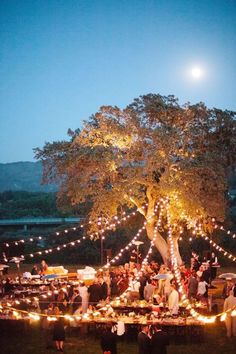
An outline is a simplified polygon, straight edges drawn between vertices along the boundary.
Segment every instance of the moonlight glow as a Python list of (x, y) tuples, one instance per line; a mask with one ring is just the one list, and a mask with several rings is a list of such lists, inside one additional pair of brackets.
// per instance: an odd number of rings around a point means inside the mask
[(197, 80), (201, 78), (202, 78), (203, 74), (203, 70), (199, 67), (195, 66), (197, 67), (193, 67), (191, 70), (191, 75), (193, 79)]

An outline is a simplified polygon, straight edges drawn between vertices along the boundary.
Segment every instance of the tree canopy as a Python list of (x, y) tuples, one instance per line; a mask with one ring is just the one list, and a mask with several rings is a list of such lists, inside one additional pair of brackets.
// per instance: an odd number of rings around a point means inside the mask
[[(85, 122), (81, 131), (69, 131), (70, 140), (45, 144), (44, 149), (35, 149), (36, 157), (43, 161), (45, 182), (60, 181), (59, 200), (63, 203), (79, 204), (89, 200), (91, 204), (90, 216), (92, 232), (97, 229), (97, 217), (108, 219), (128, 208), (136, 207), (147, 221), (147, 236), (152, 239), (154, 225), (158, 216), (152, 215), (156, 203), (162, 198), (169, 197), (171, 223), (178, 241), (179, 227), (192, 228), (198, 221), (206, 231), (211, 231), (211, 217), (223, 222), (226, 214), (227, 204), (228, 175), (235, 166), (236, 148), (236, 113), (229, 110), (209, 109), (202, 103), (192, 105), (188, 103), (181, 106), (175, 96), (162, 96), (158, 94), (147, 94), (136, 99), (124, 109), (110, 106), (103, 106)], [(168, 258), (168, 246), (164, 229), (159, 229), (158, 238), (155, 243), (165, 262)]]

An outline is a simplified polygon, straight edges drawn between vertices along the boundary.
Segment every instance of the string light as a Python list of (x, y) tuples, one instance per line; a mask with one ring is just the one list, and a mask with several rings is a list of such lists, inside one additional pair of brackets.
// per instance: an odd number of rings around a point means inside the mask
[[(69, 246), (74, 246), (80, 244), (81, 240), (80, 239), (76, 239), (78, 240), (71, 241), (59, 246), (52, 248), (45, 249), (41, 251), (38, 251), (32, 252), (28, 254), (21, 255), (22, 260), (25, 258), (33, 258), (38, 255), (41, 255), (51, 253), (55, 251), (60, 251), (63, 249), (61, 248), (66, 248)], [(126, 221), (128, 217), (129, 216), (133, 216), (137, 214), (137, 211), (135, 211), (130, 214), (131, 215), (123, 216), (120, 220), (117, 216), (115, 217), (116, 221), (113, 224), (108, 224), (102, 232), (104, 233), (106, 231), (111, 229), (111, 225), (113, 229), (116, 225), (121, 223), (121, 221)], [(91, 234), (85, 237), (84, 235), (82, 238), (84, 240), (87, 238), (92, 239), (93, 235)], [(84, 227), (84, 225), (80, 225), (80, 227)], [(67, 232), (69, 231), (67, 230), (66, 230)], [(58, 232), (57, 232), (58, 234), (60, 233)]]
[(146, 224), (145, 222), (141, 229), (139, 229), (137, 233), (129, 243), (117, 253), (117, 255), (112, 258), (107, 264), (103, 265), (103, 267), (98, 270), (101, 271), (110, 267), (112, 262), (113, 265), (118, 262), (123, 255), (124, 252), (129, 250), (134, 244), (137, 239), (141, 236), (141, 233), (145, 230), (145, 226)]
[[(213, 239), (206, 235), (207, 234), (203, 232), (202, 225), (195, 222), (193, 224), (192, 236), (200, 236), (210, 243), (212, 247), (214, 247), (216, 251), (220, 252), (222, 255), (223, 256), (234, 262), (236, 262), (236, 256), (235, 256), (216, 243)], [(221, 226), (215, 225), (215, 229), (219, 227), (222, 230), (227, 231)], [(228, 229), (227, 234), (229, 235), (232, 233)], [(191, 242), (193, 238), (191, 236), (189, 239), (189, 242)], [(215, 220), (216, 219), (212, 218), (212, 222), (215, 222)], [(187, 220), (190, 221), (190, 218), (187, 217)], [(232, 237), (234, 238), (235, 234), (232, 234)]]
[(215, 242), (214, 241), (214, 240), (205, 234), (202, 229), (201, 225), (197, 225), (199, 226), (195, 226), (194, 233), (196, 235), (197, 235), (201, 236), (204, 240), (208, 241), (215, 250), (219, 252), (225, 257), (234, 262), (236, 262), (236, 256), (235, 256), (228, 251), (226, 250)]
[[(157, 237), (158, 233), (158, 226), (160, 226), (162, 217), (163, 209), (159, 202), (156, 206), (154, 210), (154, 211), (150, 217), (150, 219), (155, 215), (159, 206), (160, 206), (160, 210), (159, 217), (157, 223), (157, 224), (154, 228), (154, 233), (153, 238), (150, 245), (149, 249), (144, 259), (141, 264), (141, 268), (140, 270), (135, 277), (135, 278), (132, 282), (132, 286), (134, 286), (140, 279), (142, 273), (145, 269), (145, 267), (148, 263), (148, 260), (152, 252), (153, 248), (154, 244), (155, 246), (155, 241)], [(116, 299), (116, 303), (119, 304), (120, 301), (126, 294), (128, 292), (131, 290), (130, 286)]]
[(153, 246), (154, 247), (157, 236), (157, 226), (155, 226), (154, 231), (154, 235), (150, 245), (150, 247), (146, 256), (141, 264), (141, 268), (139, 274), (138, 272), (138, 276), (137, 280), (140, 280), (140, 276), (145, 269), (145, 267), (148, 263), (148, 261), (153, 250)]
[[(182, 301), (186, 304), (188, 309), (190, 309), (190, 314), (201, 322), (208, 323), (214, 323), (218, 316), (222, 322), (226, 319), (227, 314), (231, 314), (232, 316), (236, 316), (236, 309), (235, 307), (219, 314), (214, 316), (204, 316), (198, 313), (192, 306), (190, 302), (186, 297), (181, 281), (181, 276), (178, 265), (177, 259), (175, 253), (174, 243), (172, 235), (172, 229), (170, 221), (171, 220), (170, 216), (168, 198), (162, 203), (165, 205), (167, 212), (168, 238), (170, 246), (171, 262), (175, 277), (178, 285), (178, 288)], [(81, 316), (66, 315), (50, 316), (44, 314), (40, 314), (19, 310), (12, 307), (8, 302), (5, 308), (9, 308), (13, 311), (15, 316), (22, 314), (26, 314), (30, 318), (37, 320), (41, 317), (45, 317), (46, 316), (48, 320), (55, 320), (59, 317), (64, 317), (66, 320), (71, 321), (76, 317), (76, 320), (88, 318), (88, 314)], [(220, 252), (223, 252), (225, 256), (227, 256), (233, 260), (235, 260), (235, 257), (221, 247), (216, 244), (215, 242), (205, 235), (201, 233), (201, 236), (208, 240), (214, 247), (218, 247)], [(141, 268), (146, 264), (149, 257), (154, 244), (155, 238), (155, 234), (152, 241), (147, 255), (142, 263)], [(117, 259), (122, 256), (123, 251), (113, 258)], [(154, 232), (158, 233), (156, 227)], [(49, 249), (48, 252), (53, 251), (53, 249)], [(160, 217), (157, 223), (160, 224)], [(0, 307), (0, 308), (4, 309), (4, 305)], [(195, 236), (198, 232), (194, 232)], [(199, 226), (197, 230), (199, 232)]]
[[(129, 250), (135, 243), (136, 240), (140, 237), (141, 233), (145, 230), (147, 223), (148, 222), (156, 215), (159, 205), (159, 203), (157, 203), (152, 214), (147, 218), (147, 221), (145, 221), (141, 229), (139, 229), (137, 233), (134, 237), (125, 247), (120, 250), (116, 256), (101, 268), (98, 270), (101, 271), (105, 268), (106, 269), (110, 267), (112, 262), (113, 265), (118, 262), (123, 255), (124, 252)], [(160, 214), (161, 216), (161, 212), (160, 210)], [(159, 217), (160, 219), (160, 216)]]
[(227, 314), (231, 314), (235, 312), (236, 313), (235, 305), (233, 308), (213, 316), (204, 316), (198, 313), (192, 306), (184, 291), (184, 289), (181, 283), (181, 274), (178, 265), (177, 259), (175, 254), (173, 238), (172, 237), (172, 229), (170, 223), (170, 216), (169, 205), (166, 205), (167, 214), (168, 232), (168, 237), (170, 245), (170, 247), (171, 261), (175, 277), (177, 281), (178, 286), (178, 290), (180, 294), (182, 302), (186, 304), (188, 309), (190, 310), (190, 314), (198, 320), (206, 324), (210, 323), (214, 323), (217, 317), (220, 317), (220, 320), (223, 321), (226, 319)]
[(224, 249), (224, 248), (220, 246), (207, 236), (204, 234), (200, 234), (200, 236), (210, 243), (212, 247), (214, 247), (215, 250), (219, 252), (225, 257), (232, 261), (232, 262), (236, 262), (236, 257), (232, 254)]
[[(12, 246), (19, 246), (27, 242), (36, 242), (48, 237), (48, 233), (47, 235), (27, 237), (23, 239), (5, 242), (3, 244), (8, 248)], [(125, 221), (131, 217), (131, 216), (135, 216), (137, 214), (137, 210), (136, 210), (127, 215), (125, 214), (127, 213), (123, 212), (123, 215), (119, 220), (118, 216), (114, 216), (115, 222), (112, 223), (106, 222), (108, 225), (106, 229), (108, 230), (114, 227), (118, 224), (119, 224), (123, 221)], [(76, 231), (84, 228), (84, 223), (83, 223), (81, 224), (80, 224), (76, 227), (67, 228), (63, 230), (52, 233), (52, 235), (61, 236), (67, 234), (71, 231)], [(98, 218), (98, 225), (101, 225), (101, 221), (100, 223), (101, 218)], [(89, 221), (88, 224), (91, 224), (91, 221)], [(142, 207), (145, 208), (145, 206)]]
[(57, 246), (53, 248), (50, 248), (39, 251), (33, 252), (27, 254), (21, 255), (22, 260), (26, 258), (33, 258), (38, 255), (42, 255), (52, 253), (56, 251), (60, 251), (70, 246), (74, 247), (75, 246), (81, 243), (82, 239), (79, 239), (72, 241), (62, 244), (64, 245)]
[(226, 234), (234, 239), (236, 239), (236, 233), (234, 233), (230, 230), (226, 230), (224, 227), (217, 224), (215, 218), (213, 218), (211, 219), (214, 225), (214, 229), (219, 229), (225, 232), (226, 232)]
[[(105, 268), (108, 268), (110, 265), (110, 263), (114, 263), (120, 259), (123, 254), (124, 251), (127, 250), (134, 245), (135, 241), (139, 238), (143, 230), (145, 230), (147, 222), (145, 221), (142, 228), (138, 230), (138, 232), (130, 242), (122, 249), (119, 252), (112, 260), (101, 268), (98, 270), (101, 271)], [(155, 227), (154, 233), (154, 237), (151, 243), (151, 246), (147, 256), (144, 260), (144, 261), (143, 265), (146, 261), (147, 264), (147, 260), (150, 254), (156, 238), (156, 231), (157, 229)], [(45, 299), (53, 294), (59, 293), (58, 292), (58, 290), (55, 290), (55, 291), (42, 294), (40, 296)], [(155, 207), (154, 211), (148, 219), (148, 220), (152, 218), (156, 213), (158, 209), (159, 203)], [(23, 302), (31, 303), (31, 300), (28, 298), (24, 298)], [(162, 213), (162, 208), (159, 215), (158, 224), (160, 224), (161, 217)], [(48, 250), (43, 250), (46, 252), (52, 252), (53, 250), (54, 249), (50, 249)], [(70, 245), (74, 246), (75, 242), (74, 241), (69, 243)], [(17, 299), (14, 303), (16, 304), (20, 304), (20, 303)], [(62, 248), (58, 247), (56, 248), (58, 251)], [(38, 301), (38, 298), (34, 298), (35, 301)], [(87, 237), (83, 236), (83, 240)], [(67, 243), (62, 246), (67, 246)], [(35, 254), (30, 254), (31, 257)], [(40, 251), (40, 256), (42, 253), (42, 251)], [(37, 254), (39, 253), (38, 251)]]

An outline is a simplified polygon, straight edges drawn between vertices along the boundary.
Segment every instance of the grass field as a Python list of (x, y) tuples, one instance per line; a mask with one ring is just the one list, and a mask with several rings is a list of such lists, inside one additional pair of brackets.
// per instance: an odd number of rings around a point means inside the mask
[[(57, 351), (53, 348), (47, 349), (47, 345), (44, 332), (38, 325), (30, 325), (26, 324), (24, 328), (9, 328), (4, 320), (0, 322), (0, 354), (51, 354)], [(236, 354), (236, 337), (227, 339), (224, 323), (219, 324), (209, 325), (205, 326), (205, 334), (202, 341), (191, 343), (191, 338), (186, 338), (185, 344), (174, 344), (174, 338), (171, 339), (171, 344), (168, 348), (168, 354)], [(77, 328), (75, 332), (67, 329), (67, 335), (65, 345), (65, 354), (101, 354), (99, 339), (98, 335), (92, 334), (82, 335)], [(125, 338), (118, 341), (118, 354), (138, 354), (136, 336), (132, 340)], [(216, 289), (212, 291), (213, 298), (218, 298), (221, 292), (221, 283), (219, 282)], [(31, 269), (31, 265), (22, 265), (22, 272)], [(81, 267), (69, 266), (64, 267), (72, 271)], [(15, 275), (14, 265), (10, 270), (9, 275)], [(222, 269), (220, 273), (228, 271), (236, 271), (232, 269)], [(222, 307), (222, 299), (221, 304)]]
[[(14, 332), (3, 330), (0, 334), (0, 354), (51, 354), (56, 352), (54, 348), (50, 349), (46, 349), (46, 345), (43, 331), (34, 326), (22, 331)], [(212, 353), (217, 354), (235, 354), (236, 350), (236, 337), (229, 339), (226, 338), (224, 325), (212, 326), (205, 328), (205, 335), (203, 343), (172, 344), (168, 347), (168, 354), (208, 354)], [(101, 354), (101, 351), (99, 343), (99, 338), (94, 335), (82, 335), (78, 332), (73, 334), (67, 333), (64, 352), (67, 354)], [(131, 340), (123, 339), (118, 342), (118, 354), (137, 354), (137, 344), (135, 339)]]

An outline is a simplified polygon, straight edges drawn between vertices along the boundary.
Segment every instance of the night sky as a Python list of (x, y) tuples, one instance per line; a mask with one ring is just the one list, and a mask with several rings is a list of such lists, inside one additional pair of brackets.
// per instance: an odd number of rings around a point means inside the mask
[[(43, 147), (45, 142), (66, 139), (68, 128), (75, 129), (82, 126), (82, 121), (86, 119), (102, 105), (116, 105), (123, 108), (134, 98), (147, 93), (173, 94), (179, 98), (181, 103), (189, 101), (193, 103), (203, 101), (210, 107), (236, 110), (236, 0), (134, 0), (120, 1), (106, 0), (16, 0), (0, 0), (0, 162), (33, 161), (33, 147)], [(194, 78), (191, 74), (191, 69), (197, 66), (202, 70), (202, 77)]]

